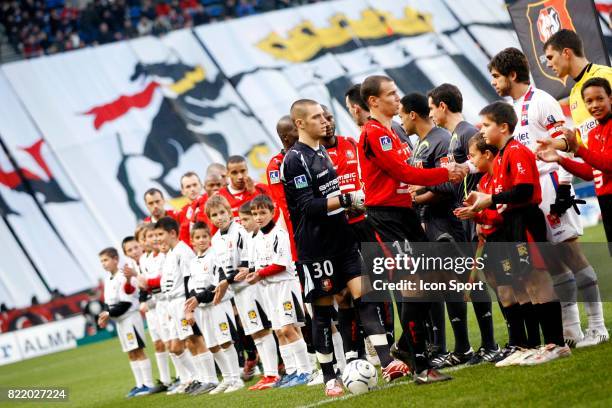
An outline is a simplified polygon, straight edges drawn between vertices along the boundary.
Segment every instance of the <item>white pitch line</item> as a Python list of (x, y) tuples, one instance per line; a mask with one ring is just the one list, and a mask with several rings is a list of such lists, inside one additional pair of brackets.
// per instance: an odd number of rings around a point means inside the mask
[[(368, 393), (356, 395), (354, 394), (346, 394), (341, 397), (322, 400), (312, 404), (301, 406), (296, 407), (298, 408), (311, 408), (320, 406), (335, 402), (340, 401), (346, 400), (368, 394)], [(412, 383), (414, 381), (403, 381), (383, 385), (370, 392), (376, 392)], [(451, 367), (440, 371), (446, 373), (453, 372), (461, 370), (469, 366), (465, 365)]]

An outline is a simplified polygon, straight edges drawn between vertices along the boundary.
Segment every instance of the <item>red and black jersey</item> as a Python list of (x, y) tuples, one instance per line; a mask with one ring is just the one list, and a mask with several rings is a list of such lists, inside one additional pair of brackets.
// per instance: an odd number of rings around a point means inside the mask
[(539, 179), (539, 174), (536, 163), (536, 158), (534, 154), (529, 148), (512, 138), (498, 154), (493, 163), (493, 194), (509, 191), (515, 186), (522, 184), (530, 184), (534, 186), (533, 193), (531, 199), (525, 203), (498, 205), (498, 209), (501, 213), (505, 208), (510, 209), (524, 207), (530, 205), (539, 205), (541, 201), (541, 189)]
[(246, 190), (246, 189), (236, 194), (232, 194), (229, 189), (229, 185), (219, 190), (218, 194), (224, 196), (228, 201), (231, 207), (232, 213), (236, 220), (238, 221), (238, 217), (239, 209), (243, 204), (248, 202), (258, 195), (263, 194), (270, 195), (270, 191), (266, 185), (259, 183), (257, 183), (252, 193)]
[[(175, 210), (170, 209), (165, 211), (164, 217), (170, 217), (174, 219), (179, 223), (179, 219), (178, 214)], [(143, 221), (143, 222), (148, 223), (155, 223), (159, 220), (157, 219), (153, 219), (150, 215), (146, 217), (145, 217)]]
[[(500, 213), (496, 210), (489, 208), (485, 208), (485, 209), (476, 214), (473, 221), (481, 225), (481, 230), (483, 235), (487, 236), (496, 231), (498, 227), (503, 223), (503, 219)], [(488, 174), (484, 174), (480, 180), (478, 186), (478, 191), (489, 194), (493, 194), (493, 178)]]
[[(341, 193), (346, 193), (362, 189), (360, 170), (357, 149), (357, 143), (352, 137), (336, 136), (336, 145), (331, 147), (325, 148), (331, 160), (338, 177)], [(349, 224), (364, 220), (366, 216), (362, 213), (356, 212), (347, 212)]]
[(608, 119), (606, 122), (597, 124), (589, 133), (588, 148), (580, 146), (576, 154), (577, 157), (581, 157), (585, 163), (580, 163), (564, 157), (561, 162), (561, 165), (570, 172), (586, 180), (594, 180), (595, 188), (597, 196), (612, 195), (612, 119)]
[(281, 183), (280, 170), (285, 154), (284, 149), (270, 160), (266, 170), (266, 174), (268, 183), (268, 188), (272, 199), (275, 203), (282, 214), (289, 234), (292, 257), (293, 261), (297, 260), (297, 250), (294, 239), (293, 228), (287, 205), (284, 188), (282, 182)]
[(425, 186), (437, 185), (448, 181), (448, 172), (446, 168), (424, 169), (415, 168), (407, 163), (410, 156), (410, 150), (408, 144), (402, 142), (394, 131), (387, 128), (377, 120), (370, 118), (363, 127), (358, 147), (358, 154), (361, 171), (362, 180), (366, 197), (365, 206), (382, 206), (411, 208), (412, 202), (408, 188), (410, 184)]

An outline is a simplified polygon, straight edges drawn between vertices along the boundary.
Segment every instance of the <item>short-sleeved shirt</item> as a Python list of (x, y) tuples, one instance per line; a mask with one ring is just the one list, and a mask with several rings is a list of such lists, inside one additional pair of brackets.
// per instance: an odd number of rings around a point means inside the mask
[(264, 284), (278, 282), (297, 278), (294, 264), (291, 258), (290, 246), (288, 233), (278, 225), (274, 225), (271, 230), (266, 233), (261, 230), (253, 237), (253, 252), (255, 269), (258, 270), (273, 264), (286, 267), (284, 271), (264, 278), (261, 282)]
[[(122, 302), (129, 302), (131, 305), (127, 312), (131, 312), (137, 310), (139, 305), (138, 291), (134, 290), (134, 292), (130, 294), (126, 293), (124, 288), (127, 282), (127, 278), (119, 270), (116, 273), (107, 275), (104, 280), (104, 302), (110, 307), (118, 304)], [(137, 287), (136, 281), (131, 277), (131, 284), (133, 287)]]
[(239, 208), (244, 204), (252, 200), (256, 196), (261, 194), (270, 195), (268, 188), (265, 184), (257, 183), (255, 187), (253, 192), (250, 192), (245, 189), (237, 193), (232, 193), (229, 186), (224, 187), (219, 190), (218, 194), (222, 195), (227, 199), (229, 203), (235, 220), (239, 222)]
[(539, 179), (539, 173), (537, 168), (535, 155), (530, 149), (512, 138), (498, 154), (495, 159), (493, 165), (493, 192), (496, 194), (510, 190), (515, 186), (521, 184), (532, 184), (534, 188), (533, 194), (528, 203), (516, 204), (498, 204), (498, 211), (501, 212), (507, 209), (512, 209), (526, 206), (530, 204), (539, 205), (541, 201), (541, 189)]
[(335, 257), (352, 250), (356, 245), (350, 237), (348, 226), (343, 207), (329, 212), (327, 206), (328, 198), (340, 196), (339, 182), (331, 160), (324, 147), (320, 146), (315, 149), (299, 141), (286, 153), (281, 169), (281, 179), (283, 183), (288, 207), (294, 231), (294, 236), (298, 252), (298, 260), (303, 262), (318, 261)]
[[(555, 138), (562, 135), (561, 128), (565, 123), (565, 118), (560, 105), (551, 95), (537, 88), (530, 86), (524, 95), (513, 103), (518, 120), (514, 133), (514, 139), (527, 147), (533, 152), (537, 150), (539, 140), (547, 140), (551, 138)], [(558, 171), (560, 166), (556, 163), (549, 163), (542, 161), (537, 161), (538, 170), (541, 175), (546, 175), (554, 171)], [(560, 176), (560, 181), (571, 182), (571, 177), (565, 170)]]
[[(190, 266), (190, 278), (188, 282), (188, 287), (189, 291), (193, 290), (196, 292), (200, 292), (206, 289), (209, 289), (218, 285), (221, 277), (219, 265), (216, 262), (216, 255), (214, 250), (211, 246), (204, 254), (195, 256), (191, 261)], [(228, 290), (222, 300), (229, 300), (233, 295), (233, 291)], [(211, 306), (212, 303), (198, 305), (201, 307)]]
[(182, 241), (179, 240), (175, 247), (169, 250), (166, 254), (162, 268), (161, 282), (160, 284), (162, 293), (165, 294), (168, 300), (177, 298), (185, 295), (184, 278), (190, 276), (190, 268), (191, 260), (196, 256), (191, 248)]
[(585, 144), (588, 144), (588, 138), (590, 131), (598, 124), (588, 111), (582, 97), (581, 90), (585, 82), (594, 77), (601, 77), (607, 79), (612, 85), (612, 67), (590, 63), (586, 66), (584, 71), (580, 74), (571, 90), (569, 98), (570, 111), (575, 128), (579, 130), (580, 136)]
[[(248, 237), (249, 233), (245, 230), (243, 226), (238, 223), (233, 221), (226, 231), (218, 230), (212, 238), (211, 244), (215, 254), (215, 258), (217, 265), (223, 269), (224, 274), (228, 274), (242, 266), (248, 267), (249, 258)], [(248, 285), (245, 281), (235, 282), (231, 285), (235, 291), (241, 289)]]

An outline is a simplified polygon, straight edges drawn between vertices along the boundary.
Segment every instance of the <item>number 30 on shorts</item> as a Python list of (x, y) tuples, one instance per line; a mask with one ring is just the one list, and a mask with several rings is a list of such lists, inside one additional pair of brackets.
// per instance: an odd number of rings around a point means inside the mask
[(333, 269), (333, 265), (330, 260), (326, 260), (322, 262), (315, 262), (310, 265), (314, 271), (314, 275), (313, 276), (308, 268), (308, 265), (303, 264), (304, 272), (311, 276), (315, 279), (321, 278), (324, 274), (329, 277), (333, 276), (334, 272)]

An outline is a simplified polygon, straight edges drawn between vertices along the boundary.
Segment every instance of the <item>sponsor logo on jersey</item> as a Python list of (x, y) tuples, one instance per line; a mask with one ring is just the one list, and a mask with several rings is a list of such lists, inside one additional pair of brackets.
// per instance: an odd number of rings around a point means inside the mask
[(269, 172), (270, 183), (273, 184), (281, 183), (280, 182), (280, 174), (279, 170), (273, 170)]
[(301, 175), (294, 177), (294, 182), (297, 189), (299, 189), (304, 188), (308, 186), (306, 175)]
[(383, 151), (390, 151), (392, 148), (392, 141), (390, 137), (388, 136), (383, 136), (379, 138), (380, 144)]

